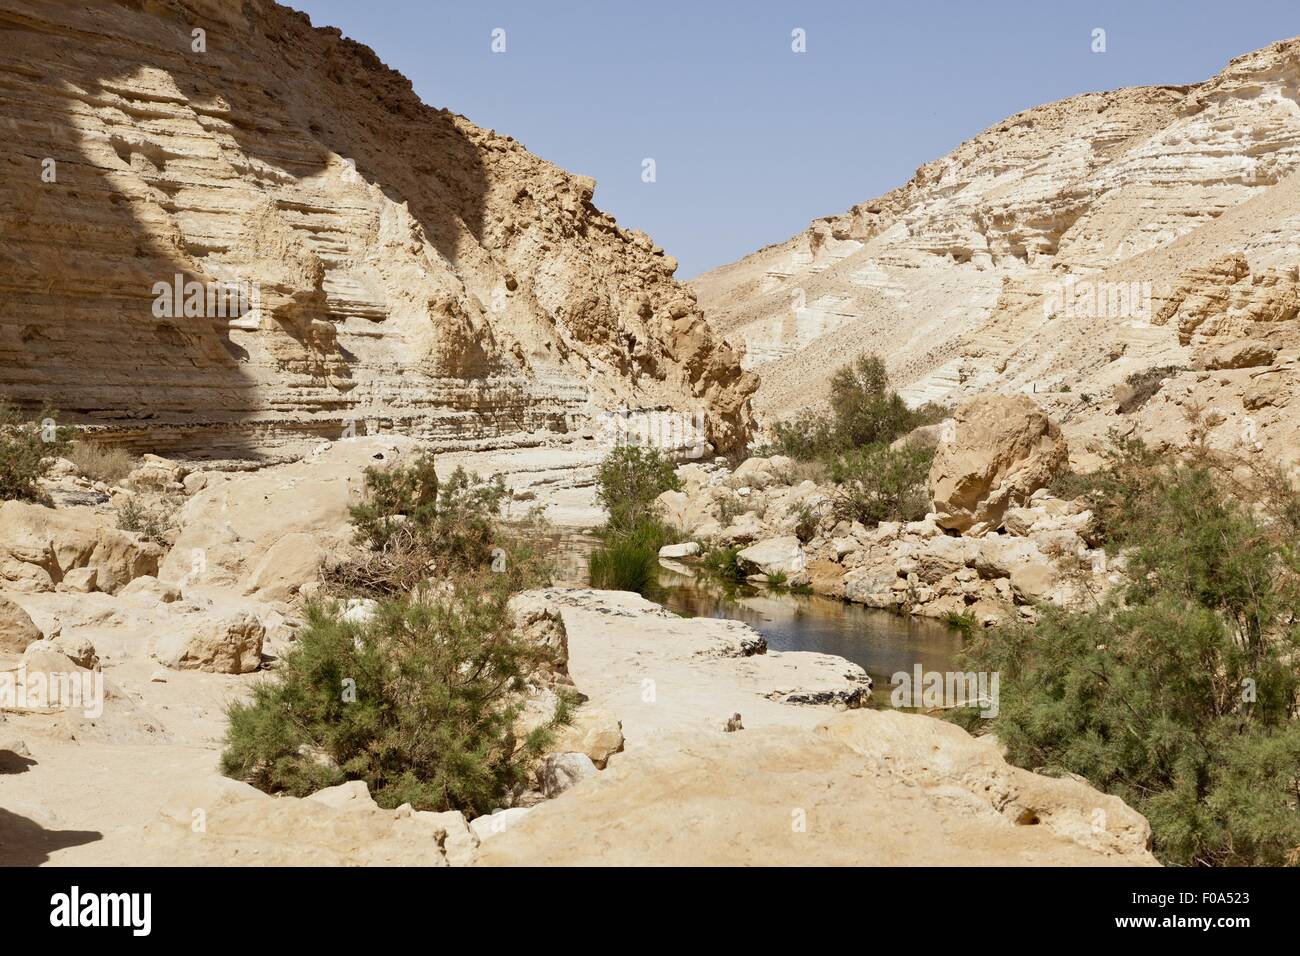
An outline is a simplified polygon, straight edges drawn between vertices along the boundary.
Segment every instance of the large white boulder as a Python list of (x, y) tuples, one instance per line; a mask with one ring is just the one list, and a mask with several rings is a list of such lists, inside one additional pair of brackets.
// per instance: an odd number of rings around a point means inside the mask
[(765, 575), (784, 574), (788, 579), (805, 571), (807, 567), (807, 558), (799, 539), (791, 534), (761, 541), (740, 551), (737, 556), (742, 565), (754, 568)]
[(666, 545), (659, 550), (658, 555), (660, 558), (671, 559), (678, 559), (698, 555), (700, 551), (700, 545), (696, 542), (685, 542), (676, 544)]

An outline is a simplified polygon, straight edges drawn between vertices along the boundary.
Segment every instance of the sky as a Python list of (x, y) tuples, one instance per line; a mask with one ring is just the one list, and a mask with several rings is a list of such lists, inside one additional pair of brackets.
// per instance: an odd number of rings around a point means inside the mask
[[(643, 229), (678, 260), (683, 280), (790, 237), (819, 216), (836, 214), (905, 183), (918, 168), (1014, 112), (1079, 93), (1139, 85), (1182, 85), (1210, 78), (1236, 56), (1300, 33), (1300, 4), (1293, 0), (856, 0), (286, 0), (320, 26), (335, 25), (409, 78), (423, 101), (464, 115), (479, 125), (513, 136), (536, 155), (598, 181), (595, 203), (626, 227)], [(643, 181), (645, 159), (654, 159), (654, 182)], [(504, 53), (492, 50), (496, 30), (504, 30)], [(1094, 52), (1096, 30), (1104, 30), (1104, 52)], [(805, 52), (794, 52), (796, 30), (803, 31)]]

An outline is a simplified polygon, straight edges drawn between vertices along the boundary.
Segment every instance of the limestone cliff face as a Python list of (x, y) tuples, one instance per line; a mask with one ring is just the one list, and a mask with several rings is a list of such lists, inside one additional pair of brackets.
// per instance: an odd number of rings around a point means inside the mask
[(764, 380), (755, 402), (763, 417), (776, 418), (824, 398), (830, 371), (865, 349), (882, 353), (908, 399), (959, 402), (981, 390), (1035, 392), (1061, 418), (1092, 419), (1102, 403), (1082, 408), (1079, 397), (1104, 398), (1130, 375), (1155, 366), (1191, 367), (1198, 351), (1235, 336), (1265, 336), (1283, 351), (1300, 346), (1296, 317), (1296, 254), (1300, 217), (1300, 40), (1287, 40), (1234, 60), (1217, 77), (1196, 86), (1139, 88), (1083, 95), (1015, 115), (919, 170), (907, 185), (840, 215), (815, 221), (805, 232), (693, 281), (710, 321), (746, 352), (745, 364)]
[[(511, 431), (583, 429), (599, 410), (620, 406), (705, 413), (710, 440), (723, 451), (743, 443), (750, 426), (749, 396), (757, 383), (703, 320), (692, 293), (672, 278), (676, 263), (641, 233), (623, 229), (591, 204), (595, 184), (534, 157), (514, 140), (422, 103), (406, 79), (385, 67), (372, 51), (270, 0), (0, 0), (0, 394), (34, 405), (48, 400), (78, 421), (108, 425), (118, 439), (150, 446), (234, 454), (295, 449), (306, 439), (397, 428), (459, 445), (492, 443)], [(223, 289), (248, 293), (235, 307), (221, 308)]]

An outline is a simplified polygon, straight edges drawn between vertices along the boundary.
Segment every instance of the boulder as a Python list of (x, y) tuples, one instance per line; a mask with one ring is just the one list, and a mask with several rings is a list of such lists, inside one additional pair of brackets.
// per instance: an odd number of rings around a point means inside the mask
[(1057, 425), (1027, 396), (984, 395), (958, 408), (950, 441), (939, 443), (929, 476), (938, 526), (976, 536), (998, 529), (1008, 508), (1024, 505), (1035, 491), (1047, 485), (1068, 463), (1068, 447)]
[(534, 679), (541, 677), (544, 684), (572, 684), (568, 672), (568, 642), (564, 621), (559, 608), (548, 599), (543, 591), (534, 590), (519, 593), (510, 598), (508, 608), (513, 615), (525, 641), (536, 647), (545, 649), (552, 663), (548, 673), (529, 675)]
[(99, 661), (96, 649), (92, 642), (86, 638), (69, 635), (59, 635), (48, 640), (54, 649), (69, 659), (78, 666), (87, 669), (93, 669), (98, 665)]
[(29, 644), (22, 656), (23, 663), (29, 671), (56, 673), (72, 672), (82, 669), (49, 638)]
[[(755, 541), (763, 536), (764, 529), (757, 515), (751, 512), (745, 512), (736, 517), (730, 525), (723, 530), (719, 536), (723, 542), (729, 545), (744, 544)], [(703, 536), (698, 527), (695, 533), (699, 536)]]
[(172, 585), (163, 584), (155, 577), (151, 575), (145, 575), (135, 579), (118, 592), (118, 597), (132, 597), (146, 599), (164, 603), (173, 603), (181, 599), (182, 595), (180, 589)]
[(31, 644), (41, 640), (43, 635), (23, 608), (7, 598), (0, 596), (0, 653), (21, 654)]
[(800, 541), (796, 536), (789, 535), (761, 541), (739, 552), (737, 558), (744, 568), (756, 569), (760, 573), (770, 576), (779, 573), (785, 575), (787, 579), (807, 570), (807, 559)]
[(844, 586), (845, 568), (837, 562), (826, 560), (810, 561), (807, 569), (812, 589), (819, 594), (837, 598), (844, 598)]
[(772, 461), (765, 458), (750, 458), (743, 462), (725, 481), (726, 485), (734, 489), (745, 487), (762, 490), (772, 485), (776, 479), (774, 475)]
[(66, 592), (81, 593), (90, 593), (97, 590), (97, 569), (90, 567), (74, 568), (66, 572), (57, 586), (57, 590)]
[(554, 749), (558, 752), (574, 752), (585, 754), (598, 769), (604, 769), (612, 755), (623, 750), (624, 740), (621, 723), (614, 713), (589, 705), (577, 709), (569, 723), (555, 731)]
[(654, 504), (655, 509), (667, 525), (685, 531), (687, 523), (687, 512), (692, 500), (684, 491), (665, 491), (656, 498)]
[(979, 542), (979, 550), (972, 564), (984, 578), (1006, 578), (1016, 599), (1023, 603), (1030, 603), (1046, 598), (1057, 583), (1059, 575), (1053, 563), (1036, 540), (992, 534)]
[(365, 598), (353, 598), (343, 601), (340, 607), (340, 620), (362, 626), (366, 625), (372, 619), (379, 609), (379, 602), (373, 599)]
[(660, 558), (671, 559), (678, 559), (698, 555), (700, 551), (700, 545), (696, 542), (685, 542), (680, 544), (665, 545), (659, 550), (658, 555)]
[(216, 673), (240, 674), (255, 671), (260, 667), (265, 628), (255, 615), (246, 610), (228, 616), (206, 617), (198, 621), (181, 625), (156, 638), (152, 656), (168, 667), (179, 670), (198, 670)]
[(464, 866), (473, 860), (478, 844), (478, 839), (469, 828), (469, 824), (461, 811), (446, 811), (442, 812), (416, 811), (413, 815), (415, 819), (425, 822), (433, 828), (448, 863), (453, 866)]
[(261, 599), (271, 601), (287, 601), (293, 598), (304, 584), (318, 580), (326, 552), (318, 536), (304, 532), (292, 532), (283, 536), (257, 560), (243, 582), (243, 593), (247, 595), (255, 594)]
[(586, 754), (577, 752), (549, 753), (542, 761), (537, 772), (538, 787), (548, 799), (556, 797), (584, 779), (598, 772), (592, 760)]
[(1046, 516), (1045, 512), (1038, 509), (1026, 507), (1013, 507), (1006, 510), (1003, 517), (1004, 528), (1010, 534), (1020, 536), (1027, 536), (1036, 522)]
[(173, 461), (151, 454), (145, 454), (139, 466), (132, 470), (123, 483), (126, 487), (136, 490), (152, 490), (180, 491), (184, 490), (183, 482), (189, 472), (183, 466)]
[(894, 571), (882, 570), (875, 568), (865, 568), (849, 572), (844, 578), (843, 585), (844, 598), (852, 602), (875, 608), (896, 610), (903, 600), (903, 592), (895, 590), (895, 585), (901, 580)]

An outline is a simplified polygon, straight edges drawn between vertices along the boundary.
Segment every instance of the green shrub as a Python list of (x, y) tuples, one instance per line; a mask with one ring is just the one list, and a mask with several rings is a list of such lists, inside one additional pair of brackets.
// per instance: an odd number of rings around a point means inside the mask
[(739, 583), (744, 581), (746, 577), (745, 571), (739, 560), (738, 556), (741, 549), (733, 546), (712, 547), (705, 551), (701, 560), (702, 566), (725, 582), (732, 583)]
[(139, 495), (127, 495), (116, 508), (116, 525), (118, 529), (141, 534), (146, 539), (164, 547), (170, 547), (173, 542), (171, 537), (179, 507), (179, 500), (171, 497), (162, 497), (150, 503), (144, 502)]
[(1166, 458), (1146, 446), (1140, 438), (1123, 436), (1112, 430), (1109, 443), (1102, 451), (1103, 463), (1097, 470), (1084, 474), (1066, 471), (1057, 476), (1048, 486), (1049, 493), (1064, 499), (1081, 499), (1094, 514), (1089, 537), (1113, 549), (1126, 546), (1131, 535), (1142, 524), (1141, 511), (1153, 500), (1165, 478)]
[[(1112, 459), (1112, 468), (1097, 478), (1097, 498), (1106, 505), (1108, 536), (1128, 546), (1127, 584), (1094, 611), (1076, 612), (1045, 608), (1036, 626), (981, 633), (968, 650), (965, 667), (1001, 673), (1000, 711), (991, 728), (1017, 765), (1080, 773), (1100, 789), (1120, 796), (1152, 822), (1155, 853), (1166, 863), (1181, 865), (1294, 865), (1300, 852), (1300, 723), (1296, 723), (1300, 675), (1294, 666), (1300, 642), (1296, 557), (1286, 527), (1261, 523), (1253, 502), (1223, 488), (1207, 467), (1156, 466), (1141, 447), (1130, 446)], [(1146, 498), (1122, 500), (1125, 489), (1141, 488)]]
[(363, 499), (349, 509), (356, 542), (362, 553), (326, 563), (325, 581), (340, 592), (391, 596), (405, 594), (432, 577), (445, 577), (505, 562), (512, 574), (528, 569), (519, 567), (522, 554), (510, 557), (511, 548), (500, 531), (497, 518), (508, 492), (500, 475), (486, 480), (459, 467), (443, 482), (435, 475), (433, 455), (424, 454), (407, 466), (366, 469)]
[(388, 468), (369, 467), (364, 470), (363, 500), (349, 509), (355, 540), (377, 551), (382, 551), (404, 530), (409, 528), (422, 529), (431, 528), (437, 524), (439, 485), (433, 454), (422, 454), (409, 466), (396, 465)]
[(73, 443), (66, 457), (75, 465), (79, 474), (91, 480), (114, 484), (126, 478), (135, 466), (135, 460), (125, 449), (114, 446), (103, 446), (80, 441)]
[(67, 452), (71, 443), (71, 429), (57, 425), (57, 412), (47, 407), (32, 421), (25, 420), (8, 401), (0, 399), (0, 500), (25, 500), (47, 504), (48, 498), (39, 486), (39, 480), (47, 474), (54, 460)]
[(607, 532), (603, 543), (592, 551), (589, 560), (589, 580), (592, 587), (603, 589), (633, 591), (649, 597), (658, 592), (659, 549), (671, 541), (672, 537), (662, 525), (655, 521), (643, 520), (638, 526), (614, 532)]
[(960, 632), (963, 638), (969, 638), (976, 632), (982, 629), (980, 624), (973, 613), (968, 610), (959, 613), (951, 611), (946, 614), (943, 619), (944, 623)]
[(607, 527), (614, 532), (629, 532), (653, 518), (653, 502), (662, 492), (681, 489), (673, 463), (654, 448), (643, 448), (633, 445), (624, 445), (616, 448), (602, 461), (597, 470), (597, 500), (606, 510), (609, 516)]
[(928, 475), (934, 451), (908, 442), (897, 449), (876, 445), (850, 451), (837, 458), (831, 467), (831, 475), (837, 486), (832, 502), (833, 513), (841, 520), (858, 521), (870, 528), (886, 520), (905, 521), (919, 520), (928, 512), (930, 503)]
[(777, 422), (773, 425), (773, 439), (770, 446), (762, 448), (758, 453), (764, 457), (780, 454), (802, 461), (814, 460), (832, 453), (842, 445), (833, 423), (823, 412), (804, 410), (791, 419)]
[(310, 606), (296, 642), (283, 658), (278, 679), (256, 684), (251, 701), (232, 704), (221, 771), (268, 792), (302, 796), (345, 780), (365, 780), (379, 805), (391, 809), (407, 802), (419, 810), (461, 810), (472, 816), (490, 811), (513, 789), (525, 783), (529, 764), (548, 742), (550, 728), (568, 718), (563, 704), (551, 724), (516, 740), (511, 729), (521, 710), (520, 693), (528, 673), (550, 662), (544, 650), (523, 640), (507, 607), (509, 591), (498, 575), (485, 572), (460, 578), (453, 592), (422, 601), (387, 601), (365, 627), (345, 622), (321, 605)]
[(890, 386), (884, 362), (875, 354), (866, 354), (835, 372), (830, 383), (830, 415), (814, 410), (806, 410), (793, 419), (773, 425), (774, 439), (770, 451), (803, 460), (826, 457), (865, 446), (890, 443), (918, 426), (937, 423), (950, 415), (949, 409), (931, 402), (913, 411)]
[(434, 552), (448, 564), (461, 568), (475, 568), (487, 562), (493, 539), (494, 522), (508, 493), (500, 476), (485, 480), (458, 467), (444, 483), (436, 475), (433, 455), (424, 453), (408, 466), (365, 469), (363, 500), (349, 509), (356, 541), (378, 552), (410, 541), (427, 551)]
[(806, 502), (802, 502), (794, 509), (795, 525), (795, 534), (801, 542), (807, 543), (817, 536), (820, 526), (820, 515), (817, 507)]

